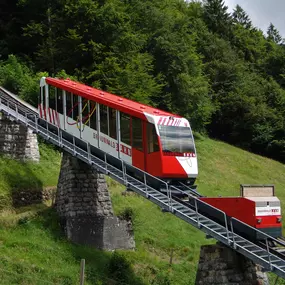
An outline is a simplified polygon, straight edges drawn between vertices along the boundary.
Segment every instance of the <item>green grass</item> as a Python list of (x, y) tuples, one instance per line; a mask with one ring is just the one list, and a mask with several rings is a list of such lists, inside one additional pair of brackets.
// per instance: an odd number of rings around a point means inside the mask
[[(0, 284), (79, 284), (80, 258), (86, 258), (86, 284), (132, 284), (136, 285), (149, 284), (163, 285), (170, 284), (194, 284), (201, 245), (213, 243), (213, 240), (206, 240), (204, 234), (182, 221), (168, 213), (162, 213), (158, 207), (135, 194), (121, 195), (124, 188), (108, 178), (114, 210), (117, 216), (127, 212), (132, 215), (136, 245), (136, 251), (119, 251), (119, 253), (102, 252), (92, 248), (71, 244), (63, 236), (54, 210), (44, 205), (32, 206), (14, 210), (5, 210), (0, 221)], [(200, 137), (196, 139), (199, 163), (199, 178), (197, 182), (200, 192), (209, 196), (234, 196), (239, 195), (239, 184), (244, 183), (272, 183), (276, 185), (276, 193), (281, 199), (284, 213), (284, 204), (285, 166), (274, 161), (254, 155), (223, 143)], [(44, 186), (51, 186), (56, 184), (58, 175), (60, 156), (48, 147), (43, 149), (43, 156), (41, 164), (37, 166), (30, 164), (20, 164), (7, 160), (0, 160), (1, 168), (0, 173), (5, 173), (3, 169), (11, 164), (18, 168), (18, 173), (25, 175), (31, 175)], [(11, 183), (0, 174), (0, 193), (9, 193)], [(21, 183), (22, 187), (30, 187), (28, 180), (23, 179)], [(173, 250), (173, 258), (172, 265), (169, 264), (171, 252)], [(2, 185), (6, 185), (4, 191)]]
[(21, 162), (4, 157), (0, 157), (0, 211), (6, 209), (11, 209), (13, 206), (13, 192), (16, 191), (26, 190), (41, 191), (44, 187), (57, 185), (61, 158), (59, 153), (51, 146), (43, 144), (40, 144), (40, 152), (41, 156), (40, 163), (25, 162)]

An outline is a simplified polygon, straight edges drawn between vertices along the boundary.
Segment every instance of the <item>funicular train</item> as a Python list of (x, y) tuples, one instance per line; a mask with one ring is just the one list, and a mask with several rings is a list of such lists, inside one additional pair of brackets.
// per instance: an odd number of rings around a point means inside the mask
[[(43, 77), (40, 82), (40, 92), (38, 109), (40, 118), (45, 119), (56, 131), (59, 127), (67, 140), (70, 133), (80, 140), (89, 142), (93, 154), (103, 158), (103, 153), (109, 153), (109, 163), (116, 165), (119, 158), (129, 164), (171, 184), (177, 185), (181, 182), (185, 185), (193, 186), (198, 173), (198, 167), (196, 151), (193, 135), (189, 121), (185, 118), (124, 98), (85, 85), (68, 79), (62, 79), (47, 77)], [(244, 197), (224, 197), (214, 198), (200, 197), (201, 200), (224, 211), (228, 215), (236, 218), (275, 237), (282, 236), (282, 231), (280, 201), (275, 197), (252, 198)], [(259, 236), (252, 236), (253, 233), (244, 233), (245, 229), (241, 226), (241, 234), (249, 235), (254, 239), (259, 239)], [(262, 205), (262, 213), (261, 213), (258, 205)], [(201, 209), (207, 210), (201, 203)], [(154, 185), (155, 188), (162, 185)], [(215, 217), (219, 222), (219, 217)]]
[(40, 84), (41, 90), (40, 94), (39, 111), (40, 117), (57, 127), (78, 138), (90, 143), (93, 152), (100, 156), (100, 151), (106, 152), (115, 158), (118, 158), (154, 176), (171, 182), (176, 180), (183, 181), (187, 184), (193, 184), (198, 174), (196, 151), (193, 136), (190, 125), (187, 119), (115, 95), (66, 79), (49, 78), (42, 78)]

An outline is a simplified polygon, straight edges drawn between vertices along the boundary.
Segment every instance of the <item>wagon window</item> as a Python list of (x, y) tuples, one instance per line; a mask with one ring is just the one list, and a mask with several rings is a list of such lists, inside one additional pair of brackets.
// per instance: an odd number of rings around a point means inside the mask
[(78, 99), (79, 99), (77, 95), (73, 94), (73, 119), (76, 121), (78, 118), (79, 111), (78, 113), (79, 106)]
[(57, 112), (63, 114), (63, 100), (62, 91), (61, 89), (57, 89)]
[(100, 130), (101, 132), (107, 134), (108, 136), (108, 125), (107, 110), (107, 106), (103, 105), (100, 105)]
[(116, 124), (116, 110), (112, 108), (109, 107), (109, 136), (114, 139), (117, 139)]
[(126, 114), (121, 112), (120, 114), (120, 118), (121, 136), (121, 141), (126, 144), (131, 145), (130, 138), (130, 116)]
[(97, 130), (97, 119), (96, 104), (95, 102), (89, 101), (89, 105), (88, 109), (89, 111), (88, 115), (89, 113), (90, 123), (90, 127), (95, 130)]
[(88, 125), (89, 127), (89, 101), (87, 100), (83, 100), (82, 98), (82, 124), (84, 125)]
[(67, 116), (72, 118), (72, 101), (71, 94), (70, 92), (66, 92), (66, 112)]
[(54, 109), (56, 109), (56, 96), (55, 91), (56, 93), (56, 88), (53, 86), (49, 86), (49, 108)]
[(153, 124), (147, 123), (147, 131), (148, 149), (148, 153), (151, 153), (159, 151), (158, 137), (156, 131), (155, 126)]
[(143, 147), (142, 132), (142, 122), (140, 119), (132, 117), (132, 146), (137, 149), (141, 151), (143, 151)]

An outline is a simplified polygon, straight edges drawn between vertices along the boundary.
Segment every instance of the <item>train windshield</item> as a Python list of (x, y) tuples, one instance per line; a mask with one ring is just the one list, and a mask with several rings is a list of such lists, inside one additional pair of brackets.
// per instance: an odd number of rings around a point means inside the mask
[(191, 131), (192, 130), (188, 127), (170, 126), (164, 125), (159, 125), (158, 127), (160, 135), (162, 146), (162, 148), (163, 152), (176, 153), (195, 153), (195, 150), (194, 143)]

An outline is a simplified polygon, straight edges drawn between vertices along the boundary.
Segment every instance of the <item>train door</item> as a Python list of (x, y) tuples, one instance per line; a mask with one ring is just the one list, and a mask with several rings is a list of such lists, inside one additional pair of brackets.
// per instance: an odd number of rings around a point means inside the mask
[(145, 161), (144, 142), (143, 140), (144, 136), (144, 131), (143, 133), (144, 126), (144, 122), (140, 119), (133, 117), (131, 121), (132, 127), (131, 126), (132, 131), (132, 165), (145, 171)]
[(161, 176), (162, 168), (161, 157), (160, 146), (159, 148), (158, 138), (155, 127), (155, 125), (148, 122), (144, 122), (144, 145), (145, 163), (145, 167), (146, 171), (154, 176), (162, 177)]

